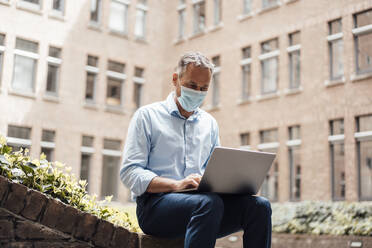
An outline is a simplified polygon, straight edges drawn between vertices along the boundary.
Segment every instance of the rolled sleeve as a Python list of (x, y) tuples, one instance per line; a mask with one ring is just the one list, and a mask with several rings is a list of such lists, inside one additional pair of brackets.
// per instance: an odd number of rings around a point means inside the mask
[(120, 178), (123, 184), (133, 192), (135, 196), (139, 196), (146, 192), (148, 186), (152, 179), (158, 175), (149, 169), (147, 168), (148, 160), (151, 144), (150, 124), (146, 121), (146, 117), (141, 108), (135, 112), (135, 113), (129, 125), (126, 141), (123, 153), (123, 159), (120, 170)]

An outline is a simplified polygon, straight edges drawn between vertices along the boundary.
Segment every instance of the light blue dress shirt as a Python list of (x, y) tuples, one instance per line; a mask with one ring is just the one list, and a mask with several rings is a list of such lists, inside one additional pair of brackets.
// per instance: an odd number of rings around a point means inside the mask
[(178, 180), (182, 179), (191, 174), (196, 173), (203, 175), (206, 165), (215, 146), (220, 146), (218, 123), (210, 114), (199, 108), (187, 119), (181, 115), (174, 100), (175, 92), (170, 93), (165, 101), (153, 103), (142, 107), (137, 110), (130, 122), (123, 153), (123, 157), (120, 170), (120, 178), (124, 185), (131, 190), (131, 199), (134, 200), (145, 192), (149, 184), (154, 177), (159, 176)]

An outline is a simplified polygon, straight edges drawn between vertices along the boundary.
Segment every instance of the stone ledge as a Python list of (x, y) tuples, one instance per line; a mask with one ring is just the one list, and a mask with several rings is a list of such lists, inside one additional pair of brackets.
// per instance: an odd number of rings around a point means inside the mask
[[(174, 248), (183, 247), (184, 239), (163, 239), (144, 234), (135, 233), (89, 214), (33, 189), (29, 189), (23, 185), (11, 181), (0, 175), (0, 247), (28, 247), (33, 248), (56, 247), (72, 247), (76, 248), (89, 247), (117, 247), (140, 248)], [(349, 248), (351, 244), (362, 245), (353, 247), (372, 247), (372, 237), (315, 235), (272, 234), (272, 248), (293, 248), (298, 247), (309, 248), (313, 247), (322, 248)], [(217, 240), (216, 247), (227, 247), (231, 248), (242, 247), (242, 232), (240, 232)]]

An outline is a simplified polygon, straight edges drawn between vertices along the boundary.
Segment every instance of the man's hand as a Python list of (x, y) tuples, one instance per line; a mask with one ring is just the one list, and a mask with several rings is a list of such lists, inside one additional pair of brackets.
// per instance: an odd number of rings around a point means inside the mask
[(161, 177), (158, 176), (153, 178), (148, 187), (146, 191), (151, 193), (170, 192), (186, 189), (193, 188), (197, 188), (200, 182), (201, 178), (202, 177), (198, 174), (191, 174), (185, 178), (181, 180), (177, 180)]
[(177, 181), (177, 182), (175, 185), (174, 191), (186, 189), (192, 188), (196, 188), (198, 187), (201, 180), (201, 175), (197, 174), (190, 174), (190, 175), (185, 178), (185, 179)]

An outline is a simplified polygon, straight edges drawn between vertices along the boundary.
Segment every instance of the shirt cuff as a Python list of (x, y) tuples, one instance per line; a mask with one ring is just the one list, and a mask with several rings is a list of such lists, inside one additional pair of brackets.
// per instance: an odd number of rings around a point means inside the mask
[(146, 170), (143, 170), (141, 177), (141, 184), (139, 188), (140, 188), (140, 192), (136, 192), (137, 195), (139, 196), (146, 192), (147, 189), (149, 185), (153, 178), (158, 176), (157, 174), (149, 170), (145, 169)]

